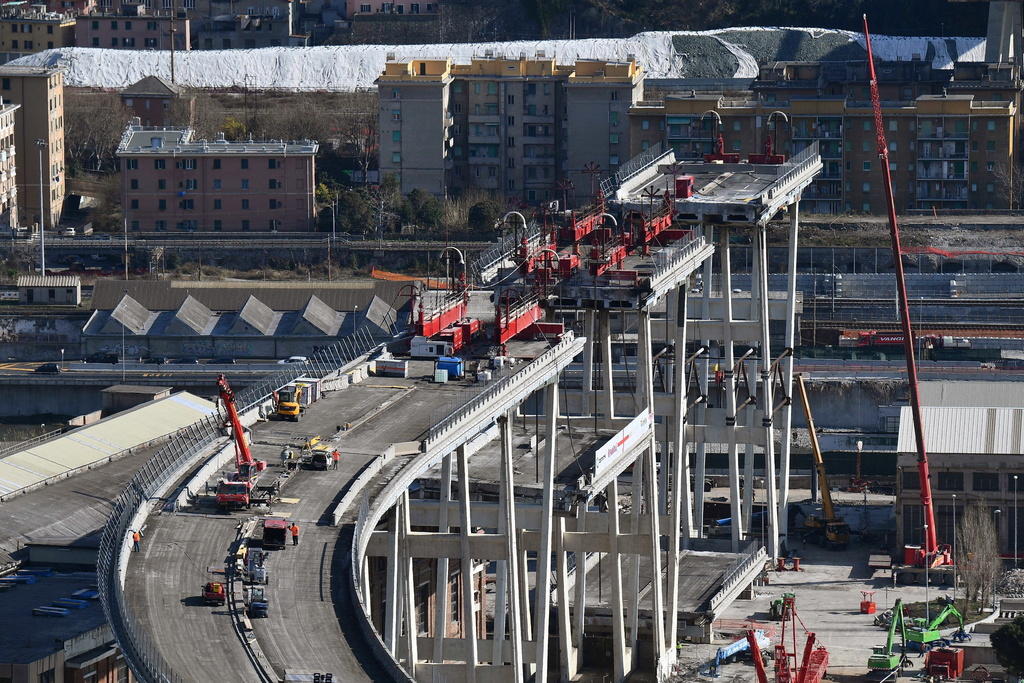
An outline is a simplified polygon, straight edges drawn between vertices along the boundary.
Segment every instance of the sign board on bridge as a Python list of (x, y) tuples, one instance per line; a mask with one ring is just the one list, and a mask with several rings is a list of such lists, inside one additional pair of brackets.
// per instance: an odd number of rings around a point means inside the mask
[(654, 423), (651, 411), (647, 408), (629, 422), (630, 423), (596, 451), (593, 480), (595, 484), (601, 482), (610, 467), (619, 461), (622, 456), (649, 439)]

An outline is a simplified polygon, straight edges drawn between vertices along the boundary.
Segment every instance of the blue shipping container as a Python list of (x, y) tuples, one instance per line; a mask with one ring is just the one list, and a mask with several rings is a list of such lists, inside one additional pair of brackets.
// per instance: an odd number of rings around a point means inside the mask
[(462, 359), (451, 357), (441, 357), (436, 360), (435, 369), (443, 369), (448, 371), (449, 378), (461, 378), (464, 374), (464, 364)]

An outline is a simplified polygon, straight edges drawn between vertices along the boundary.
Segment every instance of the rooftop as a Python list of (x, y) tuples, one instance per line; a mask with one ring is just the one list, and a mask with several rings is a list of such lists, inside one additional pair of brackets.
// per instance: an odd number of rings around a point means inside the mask
[(79, 276), (63, 275), (51, 275), (47, 276), (35, 275), (29, 275), (27, 276), (19, 276), (17, 280), (17, 287), (21, 288), (36, 287), (48, 287), (59, 288), (78, 287), (81, 285)]
[[(73, 573), (39, 578), (35, 584), (20, 584), (5, 592), (0, 603), (0, 621), (5, 625), (0, 631), (0, 662), (19, 664), (30, 663), (62, 650), (75, 638), (98, 628), (105, 628), (106, 619), (96, 591), (96, 575), (89, 573)], [(79, 596), (86, 600), (86, 607), (66, 609), (66, 616), (33, 616), (34, 608), (49, 605), (53, 600)]]
[(158, 76), (149, 75), (143, 78), (121, 91), (121, 96), (132, 97), (175, 97), (181, 93), (181, 89), (176, 85), (169, 83)]
[(284, 141), (280, 140), (260, 141), (251, 140), (235, 142), (226, 140), (223, 133), (218, 134), (218, 138), (212, 141), (202, 140), (193, 140), (194, 131), (190, 128), (142, 126), (138, 117), (134, 117), (124, 131), (117, 153), (119, 155), (244, 155), (312, 155), (317, 152), (318, 143), (312, 140), (294, 141)]
[[(966, 407), (927, 407), (922, 407), (925, 444), (929, 452), (965, 455), (1024, 455), (1024, 408)], [(909, 405), (901, 408), (897, 453), (916, 453), (916, 440)]]

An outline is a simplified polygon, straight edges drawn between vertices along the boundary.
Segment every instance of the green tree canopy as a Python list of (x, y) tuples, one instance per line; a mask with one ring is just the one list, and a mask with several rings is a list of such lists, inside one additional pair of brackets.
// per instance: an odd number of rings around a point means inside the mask
[(998, 662), (1011, 674), (1018, 676), (1024, 675), (1024, 617), (1017, 617), (1011, 622), (1003, 626), (991, 635), (991, 643), (994, 649)]

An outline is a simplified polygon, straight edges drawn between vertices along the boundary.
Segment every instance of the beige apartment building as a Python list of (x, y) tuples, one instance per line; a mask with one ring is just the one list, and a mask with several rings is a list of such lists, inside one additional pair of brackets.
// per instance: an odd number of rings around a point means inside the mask
[(227, 142), (222, 134), (214, 141), (193, 140), (191, 128), (143, 127), (135, 117), (125, 131), (117, 152), (120, 163), (124, 212), (130, 231), (308, 231), (315, 227), (315, 156), (319, 146), (315, 141)]
[(19, 227), (19, 219), (17, 203), (17, 176), (15, 154), (15, 131), (16, 111), (20, 106), (0, 99), (0, 226), (7, 228)]
[(562, 198), (561, 180), (573, 183), (569, 195), (577, 204), (591, 196), (591, 184), (600, 178), (583, 172), (590, 165), (611, 173), (630, 156), (629, 109), (642, 98), (643, 82), (642, 69), (634, 62), (577, 61), (574, 65), (561, 65), (541, 54), (534, 59), (489, 57), (473, 59), (469, 64), (456, 64), (449, 60), (390, 61), (377, 81), (379, 90), (380, 170), (382, 177), (392, 173), (399, 177), (403, 193), (419, 188), (440, 196), (470, 188), (493, 190), (531, 203)]
[(45, 50), (75, 45), (75, 16), (69, 13), (15, 9), (0, 11), (0, 63), (4, 63), (28, 54), (33, 54)]
[(22, 225), (38, 224), (41, 215), (45, 215), (45, 227), (50, 230), (59, 223), (66, 191), (65, 175), (63, 70), (55, 67), (0, 65), (0, 97), (5, 101), (20, 105), (15, 112), (15, 129), (14, 148), (16, 152), (18, 218)]

